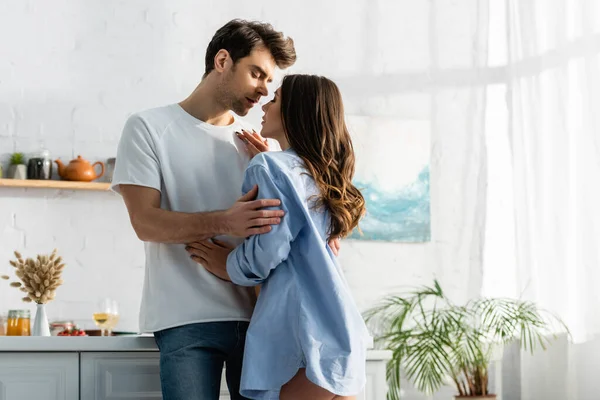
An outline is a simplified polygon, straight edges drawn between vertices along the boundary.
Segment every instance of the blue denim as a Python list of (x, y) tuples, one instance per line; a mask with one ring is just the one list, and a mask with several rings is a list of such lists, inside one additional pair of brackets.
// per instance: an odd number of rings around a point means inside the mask
[(228, 321), (191, 324), (155, 332), (154, 336), (160, 352), (160, 375), (163, 400), (219, 400), (222, 370), (225, 364), (227, 384), (231, 400), (240, 400), (247, 399), (239, 394), (241, 372), (244, 350), (245, 338), (249, 323), (238, 321)]

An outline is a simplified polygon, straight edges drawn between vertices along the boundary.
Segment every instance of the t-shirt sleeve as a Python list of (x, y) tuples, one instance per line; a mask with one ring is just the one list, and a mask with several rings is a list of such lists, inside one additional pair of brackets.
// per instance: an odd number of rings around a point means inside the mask
[(119, 185), (126, 184), (136, 185), (153, 188), (160, 191), (161, 189), (161, 180), (160, 165), (156, 151), (155, 143), (147, 126), (145, 121), (138, 115), (132, 115), (126, 122), (118, 146), (114, 172), (110, 190), (120, 193)]

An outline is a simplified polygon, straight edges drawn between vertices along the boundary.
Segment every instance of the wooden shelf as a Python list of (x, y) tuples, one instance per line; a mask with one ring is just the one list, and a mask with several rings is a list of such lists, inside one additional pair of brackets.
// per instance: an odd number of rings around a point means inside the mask
[(0, 187), (27, 188), (47, 188), (52, 189), (75, 190), (109, 191), (110, 183), (98, 182), (81, 182), (57, 180), (26, 180), (4, 179), (0, 179)]

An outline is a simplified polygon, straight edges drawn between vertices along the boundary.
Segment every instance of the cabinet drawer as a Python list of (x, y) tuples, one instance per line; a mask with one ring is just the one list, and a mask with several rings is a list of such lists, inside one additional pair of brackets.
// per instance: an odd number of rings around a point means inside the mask
[[(81, 353), (81, 399), (92, 400), (102, 400), (107, 399), (116, 400), (124, 399), (149, 400), (162, 399), (160, 383), (159, 352), (130, 352), (110, 352), (108, 353)], [(229, 398), (224, 371), (221, 383), (221, 400), (228, 400)]]
[(0, 353), (0, 400), (38, 400), (42, 399), (53, 400), (70, 400), (79, 398), (79, 365), (78, 354), (74, 353)]
[(90, 353), (81, 353), (81, 399), (91, 400), (118, 399), (156, 400), (162, 398), (160, 385), (159, 364), (159, 354), (155, 352), (142, 353), (138, 352)]

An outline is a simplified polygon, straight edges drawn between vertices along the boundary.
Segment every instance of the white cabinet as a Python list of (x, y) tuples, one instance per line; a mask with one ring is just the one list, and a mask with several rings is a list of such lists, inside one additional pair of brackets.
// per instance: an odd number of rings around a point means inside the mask
[[(153, 338), (130, 338), (42, 337), (0, 337), (0, 400), (155, 400), (162, 399), (161, 391), (159, 355)], [(358, 395), (358, 400), (385, 400), (387, 391), (386, 378), (386, 363), (391, 357), (391, 352), (374, 350), (367, 353), (367, 383), (364, 392)], [(230, 400), (224, 372), (221, 383), (220, 400)]]
[[(103, 400), (107, 399), (116, 400), (125, 399), (148, 400), (162, 399), (160, 383), (159, 352), (87, 352), (81, 354), (81, 399), (90, 400)], [(230, 400), (224, 369), (221, 381), (220, 400)]]
[(79, 357), (77, 353), (0, 353), (0, 400), (70, 400), (79, 398)]
[(357, 396), (357, 400), (382, 400), (386, 399), (388, 389), (386, 379), (386, 363), (381, 361), (367, 361), (366, 369), (367, 379), (366, 385), (363, 393)]
[[(159, 352), (86, 352), (81, 354), (80, 368), (81, 390), (81, 399), (90, 400), (119, 400), (123, 399), (150, 400), (162, 399), (161, 393), (159, 363)], [(222, 378), (220, 400), (226, 400), (230, 398), (226, 383), (224, 370)]]
[[(81, 391), (81, 399), (90, 400), (123, 400), (127, 399), (146, 400), (162, 399), (160, 386), (159, 363), (159, 354), (155, 352), (86, 352), (81, 354), (80, 367)], [(364, 392), (358, 395), (357, 400), (382, 400), (386, 398), (387, 386), (385, 382), (386, 370), (385, 362), (378, 361), (367, 361), (367, 382)], [(226, 400), (230, 399), (225, 377), (225, 371), (222, 373), (220, 400)]]
[(147, 400), (162, 399), (161, 392), (159, 369), (159, 354), (155, 352), (145, 352), (141, 353), (131, 352), (109, 352), (103, 353), (87, 352), (81, 354), (81, 399), (92, 400), (103, 400), (107, 399), (116, 400), (126, 399)]
[(225, 369), (224, 368), (221, 379), (220, 394), (219, 400), (230, 400), (230, 397), (226, 381)]

